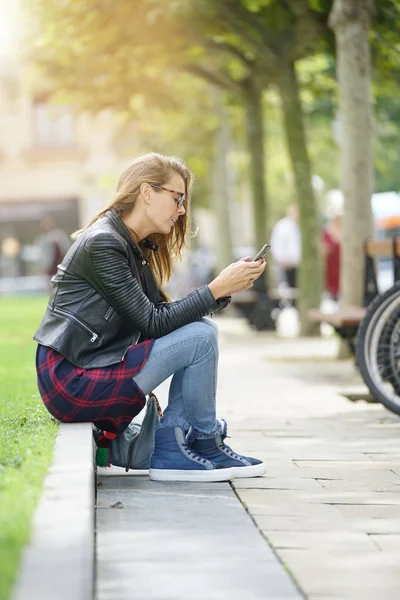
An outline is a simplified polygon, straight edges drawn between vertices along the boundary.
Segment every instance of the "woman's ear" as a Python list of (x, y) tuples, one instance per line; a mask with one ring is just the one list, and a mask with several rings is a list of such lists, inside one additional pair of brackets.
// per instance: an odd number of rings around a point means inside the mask
[(145, 202), (149, 204), (151, 200), (150, 195), (151, 197), (150, 191), (151, 193), (151, 186), (147, 183), (142, 183), (140, 187), (140, 191), (145, 201)]
[(150, 187), (148, 183), (142, 183), (140, 187), (140, 193), (144, 196), (146, 196), (146, 193), (148, 193), (149, 187)]

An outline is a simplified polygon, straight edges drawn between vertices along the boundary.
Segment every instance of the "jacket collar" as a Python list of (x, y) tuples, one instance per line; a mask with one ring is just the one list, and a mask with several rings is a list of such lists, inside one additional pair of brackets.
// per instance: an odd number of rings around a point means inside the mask
[[(105, 213), (104, 217), (121, 236), (129, 242), (135, 254), (142, 257), (142, 253), (139, 246), (133, 241), (131, 236), (127, 227), (115, 209), (111, 209), (106, 213)], [(154, 251), (158, 251), (158, 246), (151, 241), (145, 238), (142, 243), (148, 248)]]

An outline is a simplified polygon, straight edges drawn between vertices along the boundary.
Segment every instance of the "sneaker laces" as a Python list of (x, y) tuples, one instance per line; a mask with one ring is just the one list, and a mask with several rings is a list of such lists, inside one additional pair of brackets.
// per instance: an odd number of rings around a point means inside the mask
[(205, 458), (201, 457), (196, 451), (191, 448), (191, 444), (195, 441), (195, 431), (192, 425), (189, 429), (184, 435), (184, 447), (187, 454), (197, 462), (204, 464), (208, 462)]
[(223, 451), (227, 454), (232, 458), (237, 459), (237, 460), (241, 458), (241, 456), (236, 453), (231, 447), (224, 443), (223, 439), (221, 439), (221, 444)]
[(223, 419), (217, 419), (218, 427), (220, 432), (218, 435), (223, 451), (231, 457), (237, 460), (241, 458), (241, 455), (237, 454), (231, 447), (224, 443), (224, 439), (232, 437), (227, 434), (227, 422)]

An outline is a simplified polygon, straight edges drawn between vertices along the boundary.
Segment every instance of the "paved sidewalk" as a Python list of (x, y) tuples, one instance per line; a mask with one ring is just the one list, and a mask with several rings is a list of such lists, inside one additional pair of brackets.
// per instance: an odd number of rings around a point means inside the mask
[(220, 321), (221, 346), (219, 412), (229, 422), (233, 449), (251, 453), (266, 460), (268, 473), (262, 478), (233, 481), (237, 493), (260, 529), (309, 599), (399, 600), (400, 590), (400, 419), (377, 404), (353, 403), (337, 393), (340, 388), (361, 382), (351, 361), (331, 361), (336, 352), (336, 340), (278, 340), (272, 335), (249, 332), (243, 322)]
[[(361, 383), (351, 361), (334, 361), (336, 340), (279, 340), (272, 334), (251, 332), (242, 320), (222, 318), (217, 321), (220, 329), (221, 353), (219, 374), (218, 415), (227, 419), (232, 448), (264, 459), (269, 470), (263, 478), (235, 480), (233, 486), (243, 505), (234, 496), (228, 483), (198, 488), (198, 484), (160, 486), (142, 478), (140, 483), (131, 476), (103, 477), (97, 500), (103, 505), (98, 511), (98, 600), (130, 598), (157, 598), (161, 599), (200, 598), (206, 574), (211, 584), (202, 597), (212, 600), (264, 598), (273, 599), (302, 597), (267, 544), (266, 539), (306, 597), (312, 600), (397, 600), (400, 596), (400, 420), (379, 405), (362, 402), (352, 403), (338, 393), (339, 388)], [(146, 568), (147, 587), (143, 588), (143, 579), (135, 586), (136, 558), (121, 570), (117, 559), (126, 556), (126, 551), (144, 540), (155, 549), (154, 563)], [(189, 516), (191, 506), (205, 519), (205, 530), (175, 529), (176, 538), (171, 551), (166, 543), (172, 525)], [(217, 578), (220, 559), (233, 547), (245, 550), (231, 562), (232, 573), (242, 574), (237, 590), (224, 566), (221, 578)], [(187, 545), (188, 557), (196, 557), (197, 540), (200, 562), (212, 546), (211, 559), (197, 573), (192, 560), (181, 561)], [(166, 586), (155, 583), (150, 594), (151, 573), (167, 574), (169, 556), (175, 565)], [(130, 571), (132, 587), (124, 593), (117, 582)], [(119, 502), (128, 502), (127, 510), (102, 510)], [(126, 520), (128, 511), (142, 523), (139, 528)], [(109, 568), (114, 543), (118, 540), (113, 568)], [(131, 536), (119, 537), (127, 527), (131, 529)], [(126, 493), (134, 481), (135, 491)], [(244, 559), (250, 547), (250, 561)], [(254, 520), (258, 531), (243, 507)]]

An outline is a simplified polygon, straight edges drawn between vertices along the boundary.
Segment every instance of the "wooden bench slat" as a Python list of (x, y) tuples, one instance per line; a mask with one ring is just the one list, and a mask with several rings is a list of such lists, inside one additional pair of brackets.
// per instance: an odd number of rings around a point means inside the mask
[(366, 308), (354, 307), (348, 307), (348, 308), (332, 313), (325, 313), (318, 309), (311, 309), (308, 311), (308, 315), (311, 320), (318, 322), (325, 322), (337, 327), (358, 326), (366, 312)]
[[(365, 243), (365, 255), (372, 257), (393, 257), (393, 240), (384, 240), (378, 241), (372, 240)], [(397, 238), (395, 244), (395, 255), (400, 256), (400, 238)]]

